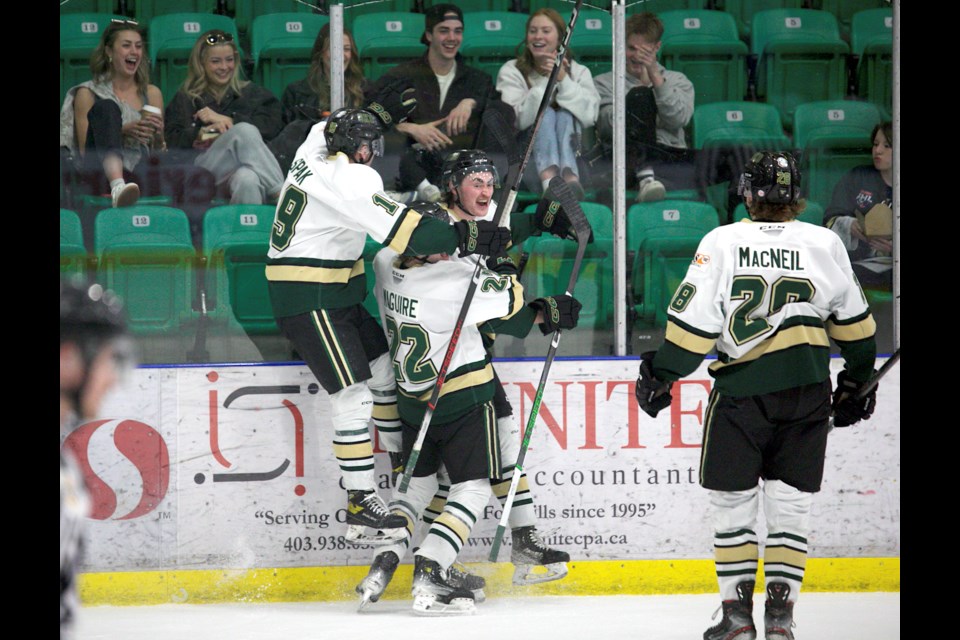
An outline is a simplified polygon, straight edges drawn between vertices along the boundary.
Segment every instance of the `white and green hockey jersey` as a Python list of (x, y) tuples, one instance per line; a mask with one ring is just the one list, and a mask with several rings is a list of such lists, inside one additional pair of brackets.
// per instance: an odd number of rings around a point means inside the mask
[(458, 242), (456, 230), (440, 221), (423, 218), (418, 212), (385, 196), (381, 176), (372, 167), (350, 162), (343, 153), (326, 157), (323, 141), (324, 122), (315, 126), (299, 149), (288, 173), (279, 199), (270, 240), (266, 271), (274, 314), (280, 318), (319, 309), (340, 308), (362, 303), (366, 295), (366, 281), (362, 256), (367, 236), (400, 253), (409, 250), (422, 254), (454, 250)]
[(719, 391), (732, 396), (757, 395), (826, 380), (829, 376), (830, 337), (837, 343), (852, 377), (863, 382), (872, 374), (876, 355), (875, 324), (864, 295), (852, 271), (847, 253), (835, 232), (800, 221), (766, 222), (746, 220), (714, 229), (702, 239), (686, 275), (670, 303), (665, 341), (654, 361), (654, 374), (665, 380), (676, 380), (694, 371), (704, 357), (716, 347), (717, 359), (709, 368)]
[[(376, 285), (375, 290), (381, 313), (381, 320), (389, 342), (398, 389), (398, 407), (402, 419), (409, 424), (420, 424), (428, 401), (433, 391), (476, 267), (467, 260), (449, 260), (407, 268), (400, 266), (397, 253), (389, 249), (382, 249), (375, 258)], [(493, 371), (477, 325), (489, 320), (504, 320), (501, 331), (522, 337), (531, 327), (536, 313), (524, 306), (522, 286), (515, 276), (502, 276), (482, 268), (479, 273), (479, 280), (449, 365), (433, 419), (437, 423), (445, 423), (493, 397)]]

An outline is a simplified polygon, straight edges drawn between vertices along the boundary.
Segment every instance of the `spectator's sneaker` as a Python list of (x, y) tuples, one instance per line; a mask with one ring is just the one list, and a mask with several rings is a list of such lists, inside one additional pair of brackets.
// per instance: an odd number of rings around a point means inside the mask
[(644, 175), (638, 175), (638, 185), (637, 202), (652, 202), (664, 200), (666, 192), (665, 186), (651, 173)]
[(139, 200), (140, 194), (140, 190), (137, 184), (133, 183), (123, 183), (118, 185), (111, 189), (112, 206), (115, 208), (120, 207), (126, 207), (134, 205)]

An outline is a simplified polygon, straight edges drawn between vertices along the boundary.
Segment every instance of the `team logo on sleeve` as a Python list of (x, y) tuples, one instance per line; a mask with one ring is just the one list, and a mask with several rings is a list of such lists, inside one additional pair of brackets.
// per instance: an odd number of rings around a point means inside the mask
[(696, 267), (701, 270), (702, 270), (708, 267), (711, 261), (711, 258), (709, 254), (701, 253), (696, 253), (692, 261), (691, 266)]

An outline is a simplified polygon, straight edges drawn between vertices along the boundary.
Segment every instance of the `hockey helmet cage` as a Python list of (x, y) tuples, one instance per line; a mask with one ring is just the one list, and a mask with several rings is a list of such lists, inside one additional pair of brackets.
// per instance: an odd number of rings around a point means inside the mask
[(462, 149), (451, 153), (444, 161), (441, 172), (441, 191), (445, 195), (451, 192), (450, 183), (458, 187), (464, 178), (472, 173), (483, 172), (492, 172), (495, 188), (499, 188), (500, 184), (498, 171), (494, 163), (484, 150)]
[(795, 159), (790, 153), (763, 151), (755, 153), (745, 167), (740, 179), (738, 194), (742, 197), (750, 197), (758, 202), (789, 205), (797, 203), (800, 197), (800, 173)]
[(328, 153), (331, 155), (342, 152), (352, 159), (359, 148), (365, 145), (369, 146), (373, 156), (382, 156), (384, 148), (382, 132), (377, 118), (370, 112), (360, 109), (341, 108), (335, 111), (329, 116), (324, 132)]

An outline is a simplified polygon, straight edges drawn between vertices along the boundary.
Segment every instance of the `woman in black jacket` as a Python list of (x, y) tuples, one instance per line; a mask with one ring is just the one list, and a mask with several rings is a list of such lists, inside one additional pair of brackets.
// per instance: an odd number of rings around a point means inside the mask
[(193, 163), (214, 173), (218, 186), (229, 186), (230, 199), (232, 204), (259, 204), (275, 201), (282, 186), (284, 176), (275, 158), (265, 143), (280, 132), (282, 124), (280, 103), (271, 91), (241, 79), (240, 56), (232, 34), (219, 30), (211, 30), (201, 36), (192, 49), (185, 81), (166, 109), (165, 133), (168, 146), (172, 148), (193, 149), (199, 152)]

